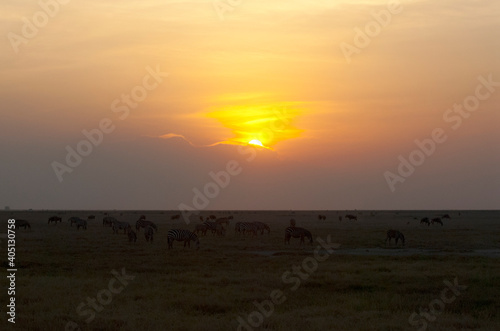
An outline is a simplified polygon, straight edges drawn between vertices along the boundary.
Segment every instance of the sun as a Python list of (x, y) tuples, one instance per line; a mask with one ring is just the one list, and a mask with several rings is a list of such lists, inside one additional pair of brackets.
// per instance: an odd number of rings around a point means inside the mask
[(256, 139), (252, 139), (254, 140), (249, 141), (249, 144), (253, 145), (257, 145), (263, 147), (264, 147), (262, 143), (258, 140)]

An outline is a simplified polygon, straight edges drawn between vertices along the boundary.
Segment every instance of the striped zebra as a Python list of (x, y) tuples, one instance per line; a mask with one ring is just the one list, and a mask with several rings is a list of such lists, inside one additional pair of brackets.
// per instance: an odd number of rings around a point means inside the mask
[(438, 223), (436, 224), (441, 224), (441, 226), (443, 226), (443, 222), (442, 222), (441, 218), (434, 218), (431, 220), (431, 224)]
[(119, 230), (124, 230), (124, 234), (131, 228), (129, 223), (127, 222), (123, 222), (117, 221), (113, 223), (113, 232), (114, 234), (118, 233)]
[(51, 224), (49, 223), (54, 222), (57, 226), (57, 222), (62, 222), (62, 218), (57, 216), (53, 216), (48, 219), (48, 224)]
[(239, 228), (241, 233), (245, 234), (246, 233), (253, 233), (254, 237), (255, 236), (257, 235), (258, 227), (255, 223), (247, 222), (241, 222)]
[(171, 249), (173, 246), (173, 242), (176, 241), (184, 241), (184, 247), (186, 247), (186, 243), (190, 248), (190, 242), (191, 240), (195, 242), (196, 244), (196, 249), (199, 249), (199, 245), (200, 246), (198, 237), (192, 232), (188, 230), (178, 229), (173, 229), (169, 230), (167, 235), (168, 241), (168, 249)]
[(207, 228), (207, 230), (209, 230), (215, 235), (217, 231), (217, 223), (215, 222), (210, 221), (206, 221), (201, 224), (204, 224)]
[(83, 219), (79, 218), (77, 218), (76, 223), (75, 221), (77, 228), (78, 231), (80, 227), (81, 227), (86, 230), (87, 228), (87, 221)]
[(136, 230), (140, 232), (141, 227), (142, 228), (146, 228), (146, 227), (150, 226), (156, 231), (157, 231), (157, 227), (156, 224), (150, 221), (145, 220), (145, 218), (140, 218), (140, 219), (136, 221)]
[(107, 216), (103, 218), (103, 226), (108, 226), (112, 227), (114, 222), (118, 222), (118, 220), (116, 218)]
[(235, 224), (235, 234), (237, 233), (241, 233), (241, 226), (242, 222), (238, 222), (236, 223)]
[(219, 236), (225, 236), (225, 232), (226, 232), (225, 228), (220, 224), (217, 224), (216, 227), (216, 235)]
[(79, 220), (82, 218), (76, 217), (72, 217), (67, 220), (69, 221), (71, 226)]
[(153, 237), (155, 230), (153, 227), (148, 225), (147, 227), (146, 225), (144, 232), (145, 234), (145, 238), (147, 242), (153, 242)]
[(313, 242), (311, 232), (303, 228), (297, 227), (287, 227), (285, 231), (285, 245), (286, 243), (290, 244), (290, 239), (291, 237), (296, 238), (300, 238), (300, 244), (304, 243), (304, 237), (310, 238), (309, 239), (311, 245)]
[(137, 240), (137, 236), (135, 231), (133, 231), (130, 227), (129, 230), (127, 234), (128, 234), (128, 238), (129, 242), (136, 242)]
[(208, 229), (208, 226), (205, 224), (197, 224), (195, 227), (195, 231), (194, 231), (197, 235), (200, 231), (204, 237), (205, 236)]
[(257, 227), (257, 231), (260, 231), (261, 234), (263, 234), (265, 229), (266, 231), (267, 229), (269, 235), (270, 233), (270, 228), (267, 224), (260, 222), (253, 222)]
[(225, 225), (229, 226), (229, 223), (232, 218), (233, 220), (233, 216), (228, 216), (230, 217), (225, 217), (216, 219), (215, 222), (218, 224), (227, 224)]
[(23, 227), (25, 229), (29, 228), (30, 230), (31, 228), (30, 223), (28, 221), (20, 219), (17, 219), (15, 222), (15, 228), (18, 229), (21, 227)]
[(395, 244), (397, 245), (399, 239), (401, 239), (402, 245), (403, 247), (405, 244), (405, 238), (403, 234), (399, 231), (395, 230), (388, 230), (387, 233), (386, 242), (386, 246), (388, 241), (390, 245), (390, 243), (392, 238), (395, 238)]

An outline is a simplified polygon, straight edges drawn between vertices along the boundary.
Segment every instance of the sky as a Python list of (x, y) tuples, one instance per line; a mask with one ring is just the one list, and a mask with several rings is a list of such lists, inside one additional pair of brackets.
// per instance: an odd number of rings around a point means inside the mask
[(0, 110), (0, 208), (23, 209), (159, 209), (201, 210), (220, 209), (326, 209), (498, 209), (500, 205), (500, 18), (500, 2), (493, 0), (336, 1), (332, 0), (230, 0), (140, 0), (107, 1), (45, 0), (7, 0), (0, 3)]

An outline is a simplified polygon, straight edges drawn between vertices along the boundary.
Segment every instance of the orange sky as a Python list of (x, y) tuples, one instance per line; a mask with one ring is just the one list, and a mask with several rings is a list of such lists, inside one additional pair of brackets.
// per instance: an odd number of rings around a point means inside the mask
[[(420, 206), (428, 206), (422, 182), (433, 186), (435, 175), (450, 179), (444, 185), (478, 172), (499, 185), (498, 156), (492, 156), (498, 145), (500, 90), (482, 102), (457, 131), (442, 119), (445, 111), (475, 92), (479, 76), (491, 75), (500, 82), (500, 3), (496, 1), (401, 1), (400, 12), (391, 15), (389, 24), (347, 61), (340, 47), (342, 43), (355, 45), (356, 27), (363, 29), (374, 21), (373, 13), (387, 10), (389, 1), (268, 1), (260, 0), (244, 1), (220, 19), (211, 1), (158, 0), (107, 2), (91, 1), (62, 4), (32, 38), (23, 38), (23, 24), (43, 9), (34, 1), (5, 2), (0, 4), (1, 34), (5, 36), (0, 42), (1, 149), (14, 158), (4, 171), (17, 169), (15, 155), (28, 153), (33, 146), (45, 146), (48, 161), (32, 160), (48, 173), (39, 182), (59, 186), (50, 165), (53, 160), (63, 161), (66, 145), (76, 145), (82, 137), (82, 130), (96, 127), (103, 118), (111, 118), (117, 129), (105, 137), (106, 147), (144, 137), (160, 137), (168, 134), (181, 135), (195, 146), (208, 146), (220, 143), (246, 143), (254, 138), (271, 148), (281, 162), (304, 164), (309, 171), (337, 178), (354, 178), (359, 181), (351, 190), (367, 184), (370, 192), (384, 192), (388, 197), (372, 203), (369, 198), (351, 202), (354, 207), (385, 208), (411, 205), (408, 201), (416, 196)], [(450, 137), (414, 176), (399, 186), (407, 193), (396, 198), (388, 189), (383, 176), (384, 171), (396, 171), (399, 155), (408, 155), (415, 147), (414, 140), (429, 137), (433, 129), (443, 127)], [(111, 108), (112, 102), (142, 83), (149, 67), (169, 74), (123, 120)], [(490, 195), (498, 192), (498, 185), (492, 185), (484, 195), (487, 207), (492, 205)], [(324, 202), (309, 206), (330, 208), (328, 199), (318, 198)], [(234, 202), (220, 199), (219, 207), (230, 208)], [(277, 112), (286, 112), (285, 121), (275, 122)], [(101, 157), (97, 148), (86, 163)], [(296, 205), (291, 197), (278, 206)], [(26, 205), (20, 196), (9, 204)], [(84, 176), (78, 167), (69, 177)], [(13, 44), (14, 34), (26, 42)], [(10, 177), (27, 177), (21, 170)], [(283, 182), (298, 177), (292, 172)], [(37, 205), (36, 194), (29, 204)], [(197, 169), (205, 176), (209, 169)], [(55, 198), (49, 205), (60, 206)], [(148, 162), (158, 162), (158, 154)], [(454, 205), (452, 199), (442, 205)], [(22, 185), (29, 185), (29, 181), (21, 180)], [(185, 189), (190, 192), (193, 182)]]

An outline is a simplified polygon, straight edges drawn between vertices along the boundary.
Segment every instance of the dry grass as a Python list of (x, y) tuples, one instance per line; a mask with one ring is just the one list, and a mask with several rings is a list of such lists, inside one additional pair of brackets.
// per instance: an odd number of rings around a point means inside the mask
[[(185, 249), (176, 241), (173, 250), (167, 250), (166, 237), (167, 229), (177, 227), (193, 229), (195, 224), (185, 225), (182, 220), (170, 221), (171, 212), (144, 212), (149, 220), (156, 222), (160, 228), (152, 244), (147, 243), (142, 232), (138, 234), (138, 243), (128, 243), (126, 235), (113, 235), (111, 229), (102, 227), (102, 214), (98, 212), (58, 212), (64, 223), (47, 225), (47, 220), (54, 212), (2, 213), (3, 221), (12, 216), (29, 220), (32, 225), (32, 230), (17, 229), (17, 328), (25, 330), (63, 330), (68, 321), (74, 321), (84, 330), (237, 330), (237, 316), (245, 318), (256, 308), (252, 302), (269, 300), (272, 290), (281, 290), (287, 300), (274, 307), (274, 312), (264, 319), (260, 329), (267, 330), (418, 330), (407, 321), (411, 314), (439, 297), (444, 286), (443, 281), (458, 278), (458, 282), (469, 287), (454, 301), (446, 305), (443, 312), (428, 325), (428, 330), (500, 330), (500, 265), (497, 257), (467, 256), (462, 253), (477, 249), (498, 249), (500, 245), (498, 212), (463, 212), (459, 218), (454, 211), (451, 220), (445, 220), (445, 226), (422, 226), (412, 217), (434, 216), (437, 212), (379, 212), (374, 216), (364, 211), (357, 222), (339, 221), (337, 212), (320, 212), (328, 218), (319, 222), (316, 212), (233, 212), (235, 219), (231, 222), (259, 220), (269, 223), (273, 232), (255, 238), (236, 236), (231, 227), (225, 237), (201, 236), (201, 250)], [(313, 249), (318, 245), (300, 247), (297, 239), (292, 239), (290, 247), (283, 244), (284, 230), (292, 216), (297, 220), (297, 225), (311, 229), (314, 238), (331, 236), (333, 242), (342, 243), (341, 249), (320, 264), (317, 269), (293, 291), (293, 284), (282, 281), (283, 274), (313, 255)], [(123, 269), (135, 278), (100, 311), (90, 323), (84, 322), (88, 315), (80, 316), (76, 310), (77, 306), (107, 287), (112, 276), (111, 271)], [(385, 247), (385, 231), (390, 228), (397, 228), (405, 234), (407, 242), (406, 248)], [(358, 249), (383, 249), (389, 252), (416, 251), (408, 256), (352, 255), (342, 253)], [(71, 216), (85, 217), (91, 213), (99, 216), (90, 222), (87, 231), (78, 231), (65, 221)], [(113, 216), (133, 224), (142, 212), (118, 212)], [(436, 249), (436, 254), (418, 254), (419, 250)], [(6, 245), (3, 239), (2, 247), (4, 253)]]

